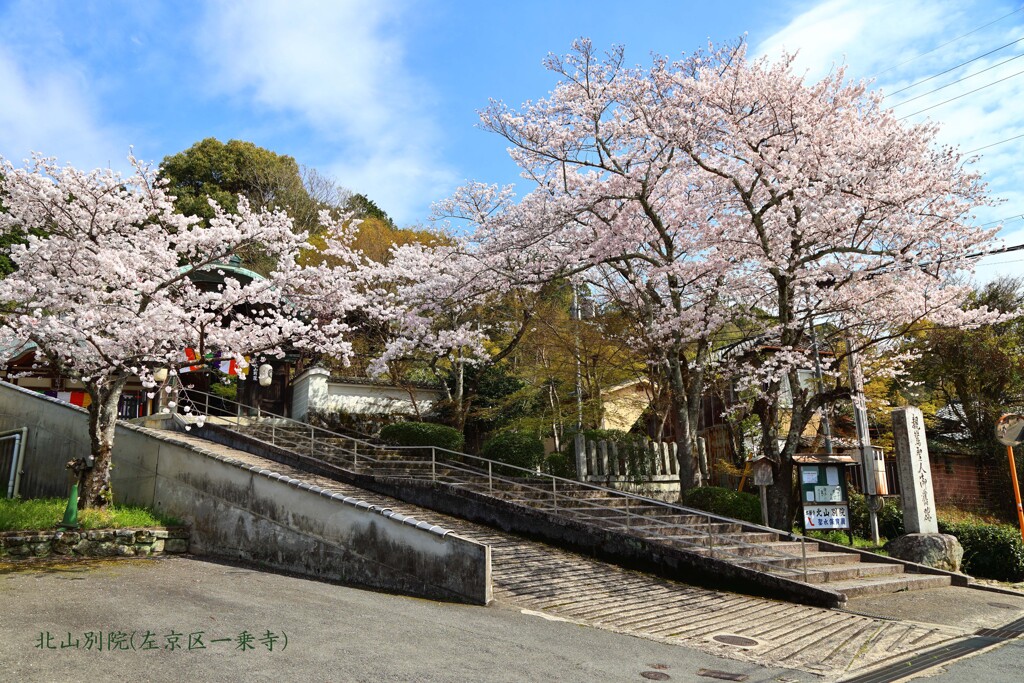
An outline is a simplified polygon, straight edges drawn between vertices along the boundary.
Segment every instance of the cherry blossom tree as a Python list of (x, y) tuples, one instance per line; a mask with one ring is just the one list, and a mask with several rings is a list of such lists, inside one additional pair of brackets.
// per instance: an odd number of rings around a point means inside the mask
[(396, 366), (414, 363), (428, 369), (444, 387), (458, 427), (463, 426), (471, 404), (472, 387), (466, 385), (466, 366), (498, 364), (511, 353), (526, 333), (537, 303), (537, 293), (530, 287), (515, 285), (506, 275), (506, 271), (494, 267), (493, 258), (480, 252), (470, 240), (446, 236), (442, 244), (430, 245), (412, 243), (393, 247), (385, 263), (367, 262), (359, 272), (367, 301), (361, 313), (384, 331), (383, 348), (370, 364), (369, 371), (376, 375), (392, 374)]
[(719, 253), (720, 231), (712, 218), (722, 207), (716, 184), (707, 182), (672, 139), (652, 134), (652, 124), (661, 116), (671, 92), (660, 91), (646, 72), (625, 67), (623, 49), (615, 48), (602, 60), (588, 41), (578, 41), (569, 57), (549, 56), (545, 63), (561, 80), (549, 97), (515, 110), (497, 102), (482, 113), (484, 127), (505, 137), (512, 145), (510, 153), (528, 179), (538, 186), (515, 206), (480, 219), (487, 251), (516, 255), (510, 269), (536, 277), (570, 275), (587, 284), (632, 321), (635, 346), (647, 355), (652, 368), (668, 387), (679, 452), (681, 486), (689, 488), (701, 482), (696, 456), (697, 425), (704, 374), (713, 359), (713, 338), (729, 312), (731, 272)]
[[(359, 258), (345, 250), (350, 234), (325, 213), (320, 216), (335, 237), (327, 241), (333, 264), (301, 268), (295, 258), (309, 246), (304, 233), (295, 233), (290, 219), (281, 212), (253, 212), (242, 198), (234, 215), (215, 205), (206, 227), (195, 217), (175, 213), (170, 198), (150, 167), (130, 157), (135, 172), (127, 178), (107, 169), (85, 172), (37, 155), (25, 169), (2, 161), (0, 233), (31, 229), (25, 244), (12, 246), (11, 257), (17, 271), (0, 281), (3, 335), (7, 341), (30, 342), (60, 376), (83, 382), (89, 395), (89, 432), (94, 466), (84, 474), (81, 493), (82, 506), (103, 506), (111, 502), (110, 469), (118, 402), (123, 387), (134, 375), (156, 392), (155, 370), (186, 366), (185, 348), (233, 359), (244, 373), (247, 354), (283, 354), (285, 346), (315, 349), (345, 358), (350, 352), (343, 313), (360, 302), (351, 273)], [(194, 275), (201, 271), (215, 271), (239, 250), (257, 245), (277, 263), (268, 276), (244, 281), (220, 271), (223, 284), (203, 286)]]
[[(966, 312), (961, 306), (971, 289), (962, 283), (969, 255), (985, 249), (995, 233), (971, 225), (972, 209), (988, 201), (982, 181), (956, 150), (937, 146), (935, 124), (902, 124), (863, 83), (848, 83), (842, 69), (811, 85), (792, 70), (792, 59), (747, 61), (742, 47), (675, 63), (657, 61), (650, 77), (657, 90), (669, 93), (660, 116), (651, 122), (651, 134), (674, 142), (705, 183), (716, 185), (722, 208), (712, 218), (719, 231), (719, 252), (733, 273), (734, 296), (749, 309), (764, 312), (756, 341), (735, 369), (740, 385), (756, 391), (754, 410), (761, 422), (761, 450), (774, 461), (776, 482), (769, 499), (772, 525), (787, 529), (794, 515), (793, 460), (803, 430), (814, 412), (834, 397), (799, 382), (799, 372), (813, 367), (811, 334), (815, 324), (826, 323), (852, 343), (826, 363), (826, 372), (837, 373), (845, 352), (876, 349), (923, 319), (946, 325), (976, 324), (992, 316), (987, 310)], [(787, 429), (781, 431), (781, 394), (792, 393)], [(888, 363), (875, 363), (878, 372), (898, 372), (898, 356)]]
[[(549, 56), (545, 65), (561, 79), (549, 97), (515, 109), (496, 102), (482, 113), (483, 125), (511, 142), (510, 154), (536, 188), (515, 204), (502, 193), (500, 211), (478, 212), (479, 234), (490, 252), (509, 254), (526, 278), (576, 273), (602, 288), (620, 306), (632, 310), (642, 345), (658, 352), (651, 360), (665, 365), (683, 455), (680, 470), (684, 488), (696, 484), (693, 445), (705, 372), (710, 365), (755, 396), (764, 452), (775, 462), (777, 485), (769, 498), (772, 524), (787, 529), (794, 513), (792, 457), (812, 412), (837, 396), (800, 383), (800, 371), (813, 366), (811, 331), (819, 322), (854, 340), (853, 351), (876, 349), (922, 319), (957, 325), (981, 323), (987, 311), (966, 312), (959, 306), (970, 289), (958, 283), (970, 254), (986, 248), (994, 233), (971, 226), (971, 209), (987, 201), (983, 183), (958, 152), (935, 143), (936, 126), (901, 124), (863, 84), (848, 82), (842, 69), (814, 84), (792, 71), (791, 59), (748, 61), (742, 45), (711, 50), (674, 62), (658, 57), (649, 69), (627, 68), (620, 47), (601, 56), (583, 39), (567, 57)], [(722, 355), (714, 348), (728, 324), (739, 317), (755, 332), (743, 354)], [(783, 417), (781, 397), (791, 390), (793, 407)], [(841, 357), (834, 357), (824, 371), (838, 376)], [(486, 201), (462, 198), (462, 207), (488, 206)], [(882, 372), (899, 371), (892, 361), (874, 365)]]

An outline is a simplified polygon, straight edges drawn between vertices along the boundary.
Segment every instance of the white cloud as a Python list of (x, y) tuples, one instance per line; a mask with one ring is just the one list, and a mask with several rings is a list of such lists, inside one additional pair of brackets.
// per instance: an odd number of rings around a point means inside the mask
[[(804, 12), (755, 47), (753, 54), (776, 57), (785, 52), (798, 52), (795, 65), (811, 79), (818, 79), (839, 65), (846, 64), (848, 79), (874, 78), (874, 86), (891, 95), (883, 102), (910, 123), (932, 120), (941, 125), (937, 140), (966, 152), (1024, 133), (1024, 121), (1016, 104), (1024, 95), (1024, 65), (1024, 58), (996, 67), (997, 63), (1024, 52), (1024, 43), (1012, 46), (921, 84), (915, 84), (1023, 36), (1024, 13), (1016, 14), (963, 38), (956, 38), (1013, 11), (1012, 6), (988, 2), (933, 2), (929, 0), (906, 0), (896, 3), (873, 0), (827, 0)], [(979, 151), (980, 158), (973, 168), (983, 173), (994, 197), (1006, 200), (1001, 206), (977, 210), (979, 223), (1024, 213), (1024, 168), (1018, 162), (1024, 151), (1024, 138)], [(977, 273), (982, 280), (1001, 274), (1023, 274), (1024, 264), (1010, 260), (1008, 256), (986, 258)], [(1020, 222), (1006, 225), (1000, 236), (1009, 244), (1024, 243)], [(978, 75), (953, 85), (948, 84), (972, 74)]]
[(213, 68), (212, 89), (241, 96), (255, 105), (299, 118), (314, 129), (325, 149), (333, 152), (333, 157), (321, 165), (335, 174), (342, 184), (368, 195), (402, 222), (423, 217), (423, 207), (451, 185), (452, 173), (437, 163), (432, 152), (439, 134), (430, 112), (431, 91), (413, 78), (395, 21), (399, 11), (412, 11), (399, 4), (360, 0), (284, 3), (269, 1), (209, 5), (200, 44)]
[(128, 152), (127, 144), (114, 142), (122, 137), (96, 121), (96, 107), (75, 64), (65, 62), (46, 65), (34, 64), (32, 72), (9, 51), (0, 45), (0, 90), (3, 94), (3, 104), (0, 108), (0, 153), (17, 165), (33, 151), (60, 157), (60, 161), (84, 167), (107, 166), (110, 161), (117, 167)]
[(912, 46), (917, 41), (930, 38), (945, 28), (955, 10), (928, 0), (903, 0), (897, 3), (874, 0), (828, 0), (795, 17), (789, 24), (764, 40), (754, 49), (757, 55), (777, 56), (783, 52), (798, 53), (796, 67), (808, 70), (809, 77), (820, 78), (836, 65), (847, 63), (858, 78), (869, 76), (907, 60), (919, 54)]

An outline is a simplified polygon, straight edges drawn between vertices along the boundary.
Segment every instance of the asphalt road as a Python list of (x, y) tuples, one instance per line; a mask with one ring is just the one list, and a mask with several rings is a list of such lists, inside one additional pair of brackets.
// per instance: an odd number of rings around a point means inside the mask
[(749, 676), (746, 681), (813, 681), (815, 676), (794, 670), (764, 668), (747, 662), (720, 658), (694, 650), (570, 623), (498, 603), (486, 608), (448, 604), (379, 593), (190, 558), (168, 558), (38, 566), (28, 569), (0, 568), (0, 680), (7, 681), (274, 681), (348, 682), (353, 681), (534, 681), (583, 682), (665, 680), (712, 681), (701, 669)]

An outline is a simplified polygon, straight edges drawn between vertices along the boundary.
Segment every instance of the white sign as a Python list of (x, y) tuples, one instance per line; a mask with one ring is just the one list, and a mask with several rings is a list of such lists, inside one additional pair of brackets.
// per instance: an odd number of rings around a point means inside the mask
[(827, 484), (830, 486), (835, 486), (839, 485), (839, 468), (835, 466), (830, 466), (826, 468), (826, 474)]
[(809, 505), (804, 507), (805, 530), (832, 529), (850, 529), (848, 505)]
[(817, 469), (807, 468), (802, 468), (802, 480), (804, 484), (817, 484), (818, 480), (818, 473)]
[(843, 500), (842, 495), (842, 487), (837, 485), (833, 486), (815, 486), (815, 494), (814, 499), (818, 502), (840, 502)]

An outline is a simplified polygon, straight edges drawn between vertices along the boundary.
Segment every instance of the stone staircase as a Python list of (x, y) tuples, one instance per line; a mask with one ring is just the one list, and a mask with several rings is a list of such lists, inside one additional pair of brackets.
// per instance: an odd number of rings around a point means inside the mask
[(321, 460), (351, 472), (397, 481), (442, 483), (451, 491), (466, 490), (574, 520), (602, 530), (620, 533), (672, 548), (803, 583), (821, 586), (850, 598), (863, 595), (943, 587), (951, 584), (951, 575), (940, 573), (916, 573), (921, 567), (833, 544), (816, 541), (662, 502), (623, 494), (612, 489), (548, 478), (510, 476), (509, 468), (470, 457), (445, 459), (427, 449), (400, 451), (278, 419), (224, 425), (230, 430), (289, 451)]

